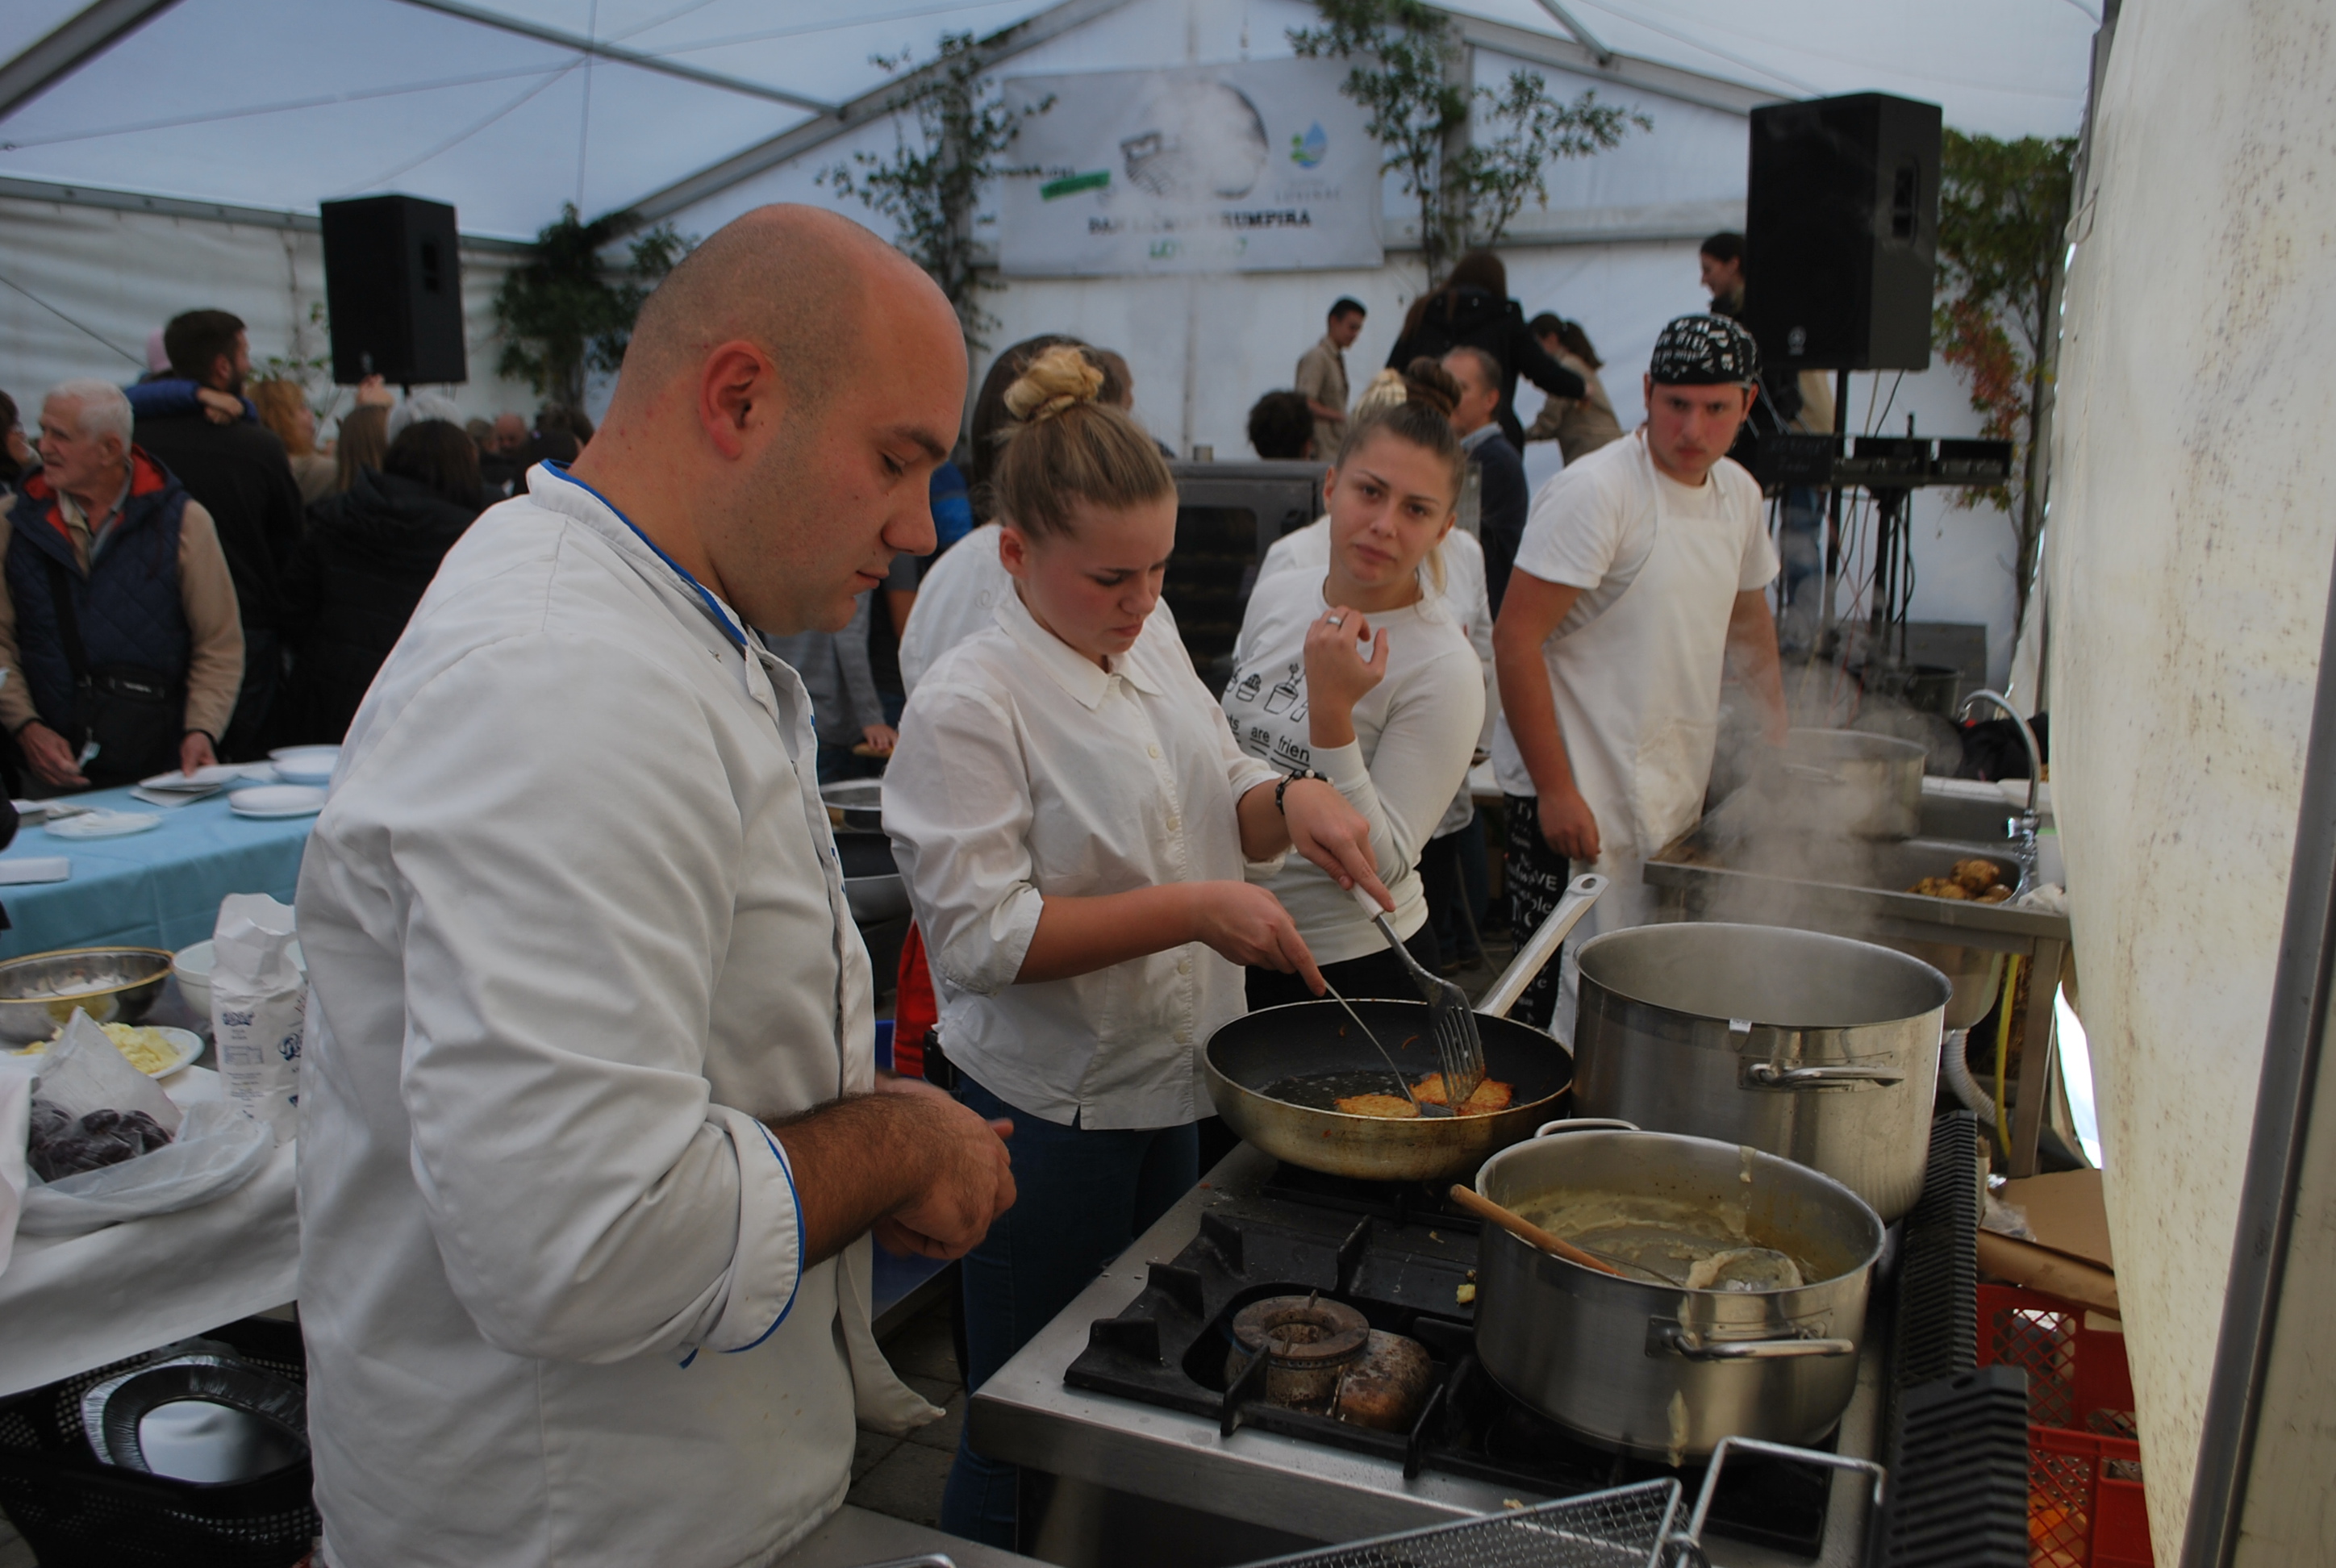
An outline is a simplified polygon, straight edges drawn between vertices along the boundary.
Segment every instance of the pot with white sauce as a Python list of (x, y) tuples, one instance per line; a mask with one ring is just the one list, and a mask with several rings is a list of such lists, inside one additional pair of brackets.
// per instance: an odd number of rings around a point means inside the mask
[(1597, 1442), (1675, 1465), (1708, 1455), (1730, 1434), (1800, 1446), (1816, 1442), (1836, 1425), (1854, 1395), (1871, 1271), (1883, 1248), (1884, 1228), (1874, 1210), (1845, 1186), (1820, 1173), (1747, 1146), (1637, 1129), (1626, 1122), (1558, 1122), (1487, 1160), (1475, 1180), (1477, 1193), (1622, 1269), (1620, 1278), (1555, 1257), (1496, 1227), (1486, 1227), (1480, 1245), (1474, 1330), (1479, 1359), (1496, 1382), (1544, 1416)]

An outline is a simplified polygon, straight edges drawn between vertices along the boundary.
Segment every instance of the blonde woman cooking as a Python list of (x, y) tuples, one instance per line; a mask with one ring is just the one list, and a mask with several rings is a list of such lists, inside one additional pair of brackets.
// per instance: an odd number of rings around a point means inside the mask
[[(1153, 614), (1175, 536), (1176, 492), (1154, 444), (1126, 413), (1095, 400), (1103, 376), (1073, 347), (1036, 359), (1007, 394), (1017, 422), (993, 477), (1000, 561), (1015, 583), (990, 627), (949, 649), (917, 684), (886, 780), (885, 820), (939, 978), (941, 1037), (967, 1106), (1012, 1125), (1017, 1204), (963, 1262), (968, 1384), (977, 1388), (1198, 1179), (1194, 1123), (1211, 1111), (1199, 1057), (1212, 1031), (1243, 1013), (1242, 966), (1318, 977), (1291, 915), (1251, 874), (1270, 874), (1290, 849), (1392, 905), (1376, 869), (1371, 824), (1330, 784), (1242, 754), (1175, 636)], [(961, 1444), (944, 1497), (943, 1525), (972, 1539), (1013, 1544), (1017, 1473)]]

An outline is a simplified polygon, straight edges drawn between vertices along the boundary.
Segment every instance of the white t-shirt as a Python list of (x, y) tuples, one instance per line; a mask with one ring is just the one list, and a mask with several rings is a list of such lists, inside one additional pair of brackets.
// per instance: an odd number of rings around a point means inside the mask
[[(1483, 667), (1445, 600), (1427, 596), (1410, 608), (1368, 615), (1369, 625), (1388, 636), (1387, 670), (1381, 682), (1358, 702), (1353, 716), (1356, 741), (1339, 748), (1318, 749), (1311, 745), (1302, 648), (1308, 628), (1326, 610), (1320, 573), (1290, 570), (1261, 579), (1252, 593), (1234, 652), (1234, 669), (1222, 702), (1241, 748), (1284, 773), (1308, 766), (1326, 775), (1368, 821), (1378, 872), (1397, 901), (1391, 921), (1398, 935), (1409, 937), (1427, 918), (1416, 862), (1463, 782), (1480, 732), (1484, 700)], [(1288, 909), (1319, 964), (1342, 961), (1385, 950), (1385, 940), (1345, 891), (1311, 862), (1292, 855), (1267, 884)]]
[[(1742, 533), (1738, 591), (1757, 589), (1776, 577), (1780, 563), (1762, 521), (1759, 485), (1745, 469), (1728, 458), (1714, 464), (1703, 486), (1689, 488), (1663, 475), (1645, 460), (1642, 433), (1609, 443), (1566, 468), (1535, 496), (1514, 567), (1546, 582), (1584, 589), (1549, 641), (1550, 648), (1601, 616), (1633, 583), (1656, 539), (1658, 501), (1683, 526), (1728, 527)], [(1504, 794), (1529, 797), (1538, 793), (1504, 719), (1495, 729), (1494, 772)]]

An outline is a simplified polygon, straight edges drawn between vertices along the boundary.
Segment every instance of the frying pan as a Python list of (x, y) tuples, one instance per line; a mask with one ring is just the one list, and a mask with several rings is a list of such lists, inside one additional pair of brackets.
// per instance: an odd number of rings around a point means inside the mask
[[(1489, 1078), (1508, 1082), (1514, 1091), (1507, 1109), (1487, 1115), (1385, 1119), (1339, 1112), (1332, 1097), (1368, 1092), (1399, 1094), (1384, 1061), (1337, 1001), (1309, 1001), (1258, 1010), (1216, 1030), (1202, 1057), (1212, 1101), (1229, 1127), (1244, 1140), (1283, 1161), (1321, 1173), (1378, 1181), (1437, 1181), (1471, 1175), (1490, 1154), (1524, 1138), (1558, 1114), (1557, 1103), (1572, 1083), (1572, 1055), (1545, 1032), (1502, 1017), (1518, 999), (1606, 886), (1607, 878), (1592, 874), (1575, 878), (1564, 897), (1479, 1003), (1479, 1023)], [(1352, 1004), (1361, 1020), (1413, 1082), (1440, 1068), (1425, 1002), (1356, 998)]]

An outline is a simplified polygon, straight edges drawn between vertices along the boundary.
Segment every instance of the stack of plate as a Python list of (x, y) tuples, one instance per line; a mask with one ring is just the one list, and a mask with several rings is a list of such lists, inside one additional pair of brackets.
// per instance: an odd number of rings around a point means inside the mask
[(276, 749), (269, 754), (275, 776), (287, 784), (324, 786), (329, 783), (339, 755), (340, 747), (336, 745), (300, 745)]
[(326, 792), (323, 787), (289, 784), (257, 786), (235, 791), (228, 797), (232, 813), (248, 818), (266, 819), (302, 817), (316, 814), (326, 804)]

